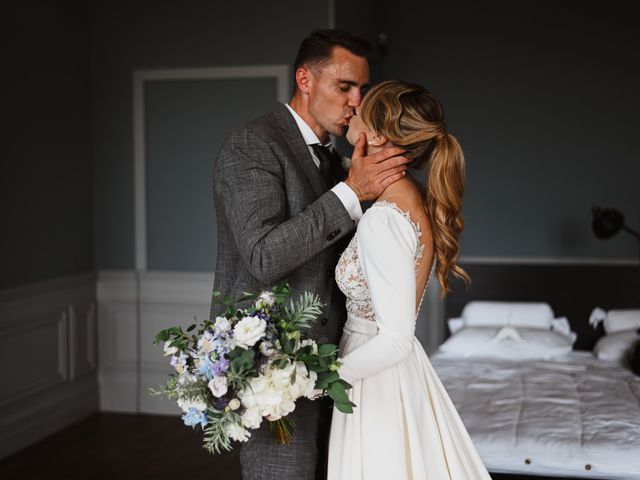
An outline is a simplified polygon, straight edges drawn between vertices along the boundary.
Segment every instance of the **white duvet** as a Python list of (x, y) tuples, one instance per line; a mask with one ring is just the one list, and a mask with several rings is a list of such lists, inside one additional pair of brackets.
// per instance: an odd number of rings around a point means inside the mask
[(453, 358), (441, 353), (431, 356), (432, 363), (460, 414), (478, 451), (489, 470), (493, 472), (592, 478), (621, 479), (640, 479), (640, 378), (627, 369), (597, 360), (590, 352), (573, 352), (561, 360), (547, 361), (512, 362), (501, 360), (469, 359)]

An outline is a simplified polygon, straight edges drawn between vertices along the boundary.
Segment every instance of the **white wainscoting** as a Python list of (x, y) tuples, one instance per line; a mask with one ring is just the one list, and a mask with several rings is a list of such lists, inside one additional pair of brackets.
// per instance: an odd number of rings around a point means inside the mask
[(4, 375), (0, 392), (0, 459), (69, 425), (98, 411), (96, 323), (96, 280), (94, 274), (80, 274), (37, 283), (0, 292), (0, 364)]
[[(174, 401), (152, 396), (148, 392), (149, 387), (157, 387), (164, 384), (172, 371), (167, 358), (163, 356), (162, 346), (153, 343), (156, 333), (162, 329), (178, 325), (185, 327), (193, 322), (194, 317), (199, 321), (208, 318), (211, 300), (213, 273), (175, 272), (141, 272), (138, 277), (134, 271), (101, 271), (98, 276), (99, 360), (100, 405), (102, 411), (133, 412), (174, 415), (179, 413)], [(442, 311), (438, 287), (430, 285), (422, 307), (416, 334), (428, 351), (435, 349), (441, 342), (444, 334), (443, 329)]]
[(155, 335), (162, 329), (177, 325), (188, 326), (196, 318), (199, 322), (209, 316), (213, 277), (213, 273), (179, 272), (144, 272), (137, 274), (132, 271), (101, 271), (98, 276), (99, 360), (100, 408), (104, 411), (133, 412), (156, 414), (177, 414), (178, 410), (173, 401), (150, 395), (148, 391), (150, 387), (157, 387), (164, 384), (172, 370), (163, 354), (162, 345), (153, 344)]

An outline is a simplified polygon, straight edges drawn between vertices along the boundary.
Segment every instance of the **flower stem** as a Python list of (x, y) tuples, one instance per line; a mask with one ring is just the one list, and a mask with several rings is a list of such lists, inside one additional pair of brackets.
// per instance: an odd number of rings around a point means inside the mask
[(271, 433), (275, 435), (277, 443), (280, 445), (286, 445), (290, 444), (295, 424), (292, 420), (286, 417), (284, 417), (277, 420), (268, 422), (268, 427)]

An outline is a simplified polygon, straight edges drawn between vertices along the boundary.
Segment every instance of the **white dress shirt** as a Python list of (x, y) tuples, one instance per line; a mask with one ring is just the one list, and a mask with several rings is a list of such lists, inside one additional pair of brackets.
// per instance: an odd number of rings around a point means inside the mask
[[(353, 220), (357, 223), (363, 214), (359, 199), (353, 190), (344, 182), (339, 182), (330, 190), (336, 194)], [(317, 144), (321, 143), (317, 136), (309, 126), (289, 104), (285, 104), (291, 113), (307, 145), (315, 164), (319, 169), (320, 161), (316, 156), (311, 145)], [(327, 146), (333, 148), (333, 145), (329, 144)]]

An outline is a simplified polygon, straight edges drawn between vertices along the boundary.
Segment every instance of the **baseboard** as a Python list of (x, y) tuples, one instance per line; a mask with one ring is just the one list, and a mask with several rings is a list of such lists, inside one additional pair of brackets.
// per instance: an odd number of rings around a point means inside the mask
[(82, 378), (71, 385), (67, 385), (48, 391), (45, 398), (31, 398), (14, 407), (14, 411), (2, 416), (0, 423), (0, 459), (4, 458), (98, 412), (98, 386), (95, 376)]
[(59, 278), (14, 288), (0, 292), (0, 364), (3, 370), (3, 388), (0, 394), (0, 459), (98, 410), (97, 357), (96, 332), (97, 328), (96, 307), (96, 279), (94, 274), (88, 273)]

